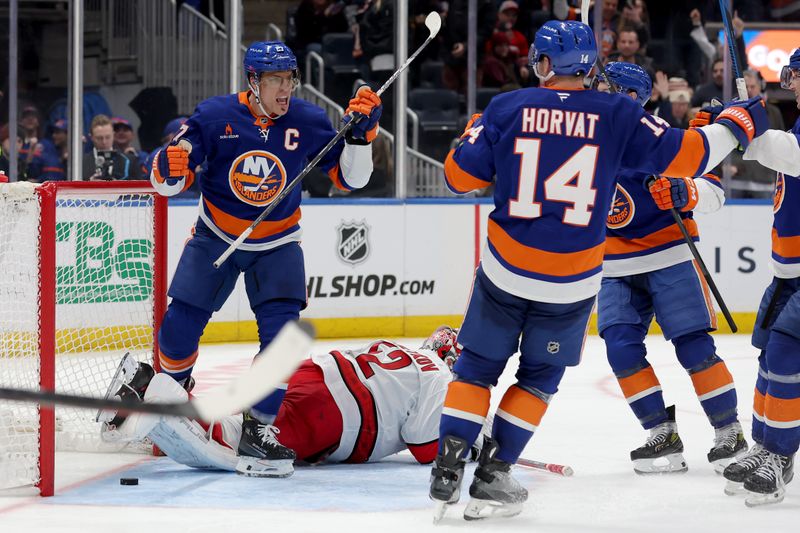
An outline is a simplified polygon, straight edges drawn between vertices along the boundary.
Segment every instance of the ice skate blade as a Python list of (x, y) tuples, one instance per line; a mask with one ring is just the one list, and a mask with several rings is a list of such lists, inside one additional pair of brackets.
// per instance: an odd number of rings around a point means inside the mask
[(783, 501), (785, 496), (785, 490), (781, 490), (772, 493), (764, 494), (746, 491), (747, 495), (745, 501), (745, 505), (750, 508), (779, 503)]
[[(470, 521), (501, 517), (506, 518), (512, 517), (521, 513), (523, 509), (523, 503), (508, 504), (490, 500), (483, 500), (472, 498), (467, 505), (464, 511), (464, 519)], [(482, 513), (483, 509), (488, 509), (488, 512)]]
[(743, 482), (727, 481), (726, 485), (724, 489), (724, 493), (729, 496), (734, 496), (746, 493), (743, 487)]
[(727, 458), (718, 460), (710, 463), (713, 467), (716, 474), (721, 475), (727, 466), (732, 463), (735, 459), (735, 457), (730, 457), (732, 458)]
[(436, 505), (435, 510), (434, 508), (433, 524), (439, 524), (444, 517), (450, 504), (446, 502), (440, 501)]
[(240, 457), (236, 467), (237, 474), (249, 477), (284, 478), (291, 476), (294, 472), (293, 464), (293, 460), (284, 460), (272, 461), (262, 460), (252, 457)]
[[(677, 453), (654, 459), (638, 459), (633, 461), (635, 473), (641, 475), (664, 474), (676, 474), (688, 472), (688, 466), (681, 453)], [(656, 464), (656, 461), (663, 462), (662, 460), (666, 460), (667, 464)]]

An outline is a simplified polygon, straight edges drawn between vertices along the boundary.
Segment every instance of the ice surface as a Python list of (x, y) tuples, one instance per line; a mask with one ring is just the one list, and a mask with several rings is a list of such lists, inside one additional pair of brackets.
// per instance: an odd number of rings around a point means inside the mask
[[(609, 532), (800, 532), (800, 482), (791, 483), (782, 504), (755, 509), (745, 508), (743, 498), (723, 495), (724, 481), (704, 459), (713, 441), (713, 432), (698, 403), (689, 378), (677, 362), (671, 345), (656, 335), (647, 339), (650, 359), (663, 385), (665, 401), (676, 404), (678, 425), (690, 471), (685, 475), (645, 477), (634, 475), (627, 453), (647, 438), (620, 393), (606, 361), (604, 345), (598, 337), (589, 337), (581, 366), (569, 369), (538, 431), (523, 455), (531, 459), (572, 465), (576, 476), (569, 478), (517, 467), (519, 478), (532, 494), (521, 516), (496, 520), (491, 523), (467, 523), (460, 517), (467, 499), (452, 508), (439, 526), (432, 525), (433, 505), (427, 498), (429, 467), (416, 465), (407, 453), (373, 465), (330, 465), (297, 469), (293, 477), (281, 480), (246, 478), (233, 474), (195, 471), (165, 459), (128, 454), (92, 454), (62, 453), (57, 456), (57, 496), (50, 498), (0, 495), (0, 533), (57, 532), (149, 533), (172, 532), (256, 533), (334, 532), (407, 533), (482, 530), (534, 533)], [(757, 366), (757, 352), (750, 346), (748, 335), (716, 335), (718, 350), (736, 380), (742, 422), (749, 440), (751, 406)], [(203, 345), (196, 372), (198, 394), (246, 368), (257, 348), (253, 344)], [(493, 397), (494, 406), (513, 377), (517, 362), (512, 359)], [(361, 346), (364, 340), (318, 341), (317, 350)], [(139, 477), (139, 486), (119, 486), (119, 477)], [(417, 347), (422, 339), (401, 339), (401, 343)]]

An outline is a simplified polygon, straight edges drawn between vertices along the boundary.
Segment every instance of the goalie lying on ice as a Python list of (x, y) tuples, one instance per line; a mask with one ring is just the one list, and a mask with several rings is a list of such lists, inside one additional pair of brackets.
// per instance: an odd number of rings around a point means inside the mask
[[(289, 378), (287, 391), (273, 425), (259, 425), (257, 433), (266, 452), (259, 467), (265, 469), (254, 475), (284, 478), (293, 472), (292, 458), (269, 457), (270, 444), (276, 441), (295, 452), (298, 460), (308, 463), (331, 462), (360, 463), (379, 460), (407, 448), (420, 463), (430, 463), (435, 457), (438, 445), (438, 423), (448, 384), (452, 378), (451, 368), (460, 353), (456, 343), (456, 331), (445, 325), (435, 331), (418, 350), (412, 350), (392, 342), (383, 340), (374, 341), (357, 350), (335, 350), (311, 357)], [(118, 416), (104, 426), (104, 439), (141, 439), (147, 436), (168, 456), (179, 463), (194, 467), (235, 471), (238, 460), (236, 449), (242, 436), (241, 415), (232, 416), (212, 425), (186, 418), (132, 415), (126, 419)], [(153, 374), (142, 365), (131, 378), (145, 402), (170, 402), (186, 400), (189, 393), (167, 374)], [(143, 376), (145, 383), (135, 376)]]

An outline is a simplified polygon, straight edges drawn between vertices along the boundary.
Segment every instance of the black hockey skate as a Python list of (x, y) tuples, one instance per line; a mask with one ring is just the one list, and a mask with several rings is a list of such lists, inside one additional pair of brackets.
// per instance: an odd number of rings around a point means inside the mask
[(296, 455), (294, 451), (280, 443), (275, 436), (280, 433), (279, 429), (271, 425), (262, 424), (246, 412), (243, 417), (242, 428), (242, 433), (238, 447), (239, 460), (236, 467), (237, 473), (247, 476), (256, 477), (270, 477), (281, 478), (290, 476), (294, 471), (293, 465)]
[(793, 479), (793, 456), (785, 456), (769, 452), (767, 457), (757, 469), (746, 477), (744, 481), (744, 488), (747, 492), (745, 504), (749, 507), (778, 503), (784, 500), (785, 492), (785, 485)]
[(683, 450), (683, 444), (677, 432), (677, 426), (675, 420), (675, 406), (670, 406), (666, 409), (668, 417), (667, 421), (655, 427), (650, 429), (650, 436), (644, 445), (630, 452), (630, 457), (634, 464), (634, 471), (641, 475), (649, 474), (682, 473), (688, 470), (687, 464), (682, 454)]
[(708, 460), (713, 466), (715, 470), (718, 474), (722, 474), (726, 466), (732, 462), (737, 457), (747, 451), (748, 445), (743, 433), (740, 423), (738, 421), (719, 428), (715, 428), (715, 438), (714, 445), (707, 455)]
[(457, 502), (460, 497), (460, 488), (464, 473), (465, 463), (464, 456), (469, 445), (467, 441), (456, 436), (448, 435), (443, 438), (443, 451), (436, 458), (431, 472), (429, 498), (437, 503), (433, 523), (437, 523), (443, 518), (448, 506)]
[(484, 437), (484, 442), (479, 459), (479, 465), (475, 472), (469, 491), (471, 498), (464, 512), (464, 519), (469, 520), (477, 520), (495, 517), (510, 517), (518, 515), (523, 510), (523, 505), (528, 497), (528, 491), (520, 485), (518, 481), (511, 476), (511, 464), (495, 458), (498, 448), (496, 441), (488, 437)]
[[(147, 363), (138, 361), (127, 352), (121, 360), (105, 394), (105, 399), (116, 397), (123, 399), (134, 399), (142, 401), (147, 387), (155, 374), (153, 367)], [(119, 428), (127, 418), (128, 414), (121, 414), (115, 411), (102, 410), (97, 413), (95, 421), (103, 423), (102, 432), (109, 432)]]
[(744, 490), (743, 483), (746, 478), (763, 464), (770, 453), (760, 444), (756, 442), (750, 449), (728, 465), (723, 471), (723, 476), (727, 482), (724, 490), (725, 494), (731, 496), (742, 493)]

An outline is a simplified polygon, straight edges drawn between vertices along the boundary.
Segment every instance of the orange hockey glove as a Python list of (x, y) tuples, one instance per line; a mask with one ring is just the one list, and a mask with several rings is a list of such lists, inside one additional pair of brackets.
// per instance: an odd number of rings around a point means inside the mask
[(348, 133), (348, 142), (356, 141), (362, 143), (369, 143), (377, 136), (378, 130), (378, 122), (382, 112), (382, 103), (380, 98), (369, 86), (361, 85), (356, 92), (354, 96), (349, 102), (343, 122), (350, 121), (350, 113), (359, 114), (364, 116), (354, 124)]
[(660, 177), (650, 185), (649, 190), (659, 209), (666, 210), (676, 208), (682, 211), (690, 211), (697, 205), (698, 199), (698, 192), (693, 178), (674, 178)]

